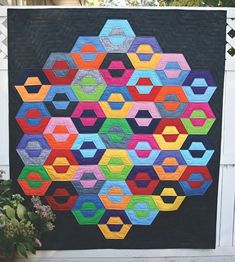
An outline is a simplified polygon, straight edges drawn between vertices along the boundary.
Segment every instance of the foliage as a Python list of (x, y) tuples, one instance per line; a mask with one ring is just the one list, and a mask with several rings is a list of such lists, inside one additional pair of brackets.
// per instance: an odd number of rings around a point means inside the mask
[(221, 7), (219, 6), (223, 7), (221, 6), (226, 7), (235, 7), (235, 1), (233, 0), (204, 0), (206, 6), (216, 6)]
[(49, 206), (43, 205), (39, 197), (32, 197), (30, 203), (27, 205), (25, 200), (21, 195), (17, 194), (12, 194), (12, 190), (11, 181), (0, 181), (0, 256), (12, 257), (16, 251), (21, 256), (27, 257), (29, 252), (34, 254), (37, 248), (41, 246), (40, 240), (42, 235), (46, 232), (53, 230), (54, 226), (55, 216)]
[(165, 0), (166, 5), (171, 6), (197, 6), (206, 7), (204, 6), (213, 7), (220, 7), (225, 6), (229, 7), (235, 6), (235, 1), (233, 0)]
[(155, 0), (127, 0), (125, 1), (127, 6), (158, 6), (158, 2)]
[(139, 6), (196, 6), (203, 7), (207, 6), (214, 7), (235, 7), (235, 0), (86, 0), (85, 2), (87, 6)]
[(203, 1), (201, 0), (173, 0), (169, 1), (166, 1), (168, 7), (169, 6), (201, 6), (203, 5)]
[(86, 5), (89, 6), (109, 6), (109, 7), (113, 6), (117, 6), (121, 5), (121, 1), (119, 0), (86, 0)]

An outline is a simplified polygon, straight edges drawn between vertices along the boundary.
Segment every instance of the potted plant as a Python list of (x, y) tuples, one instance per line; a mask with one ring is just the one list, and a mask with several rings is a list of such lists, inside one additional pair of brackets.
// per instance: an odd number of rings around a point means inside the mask
[(11, 180), (0, 181), (0, 262), (5, 257), (7, 261), (15, 257), (15, 253), (28, 258), (28, 253), (35, 253), (37, 248), (41, 246), (41, 242), (40, 241), (41, 237), (45, 232), (53, 230), (54, 226), (55, 217), (49, 205), (43, 205), (39, 197), (34, 195), (28, 203), (20, 194), (13, 194), (12, 189)]

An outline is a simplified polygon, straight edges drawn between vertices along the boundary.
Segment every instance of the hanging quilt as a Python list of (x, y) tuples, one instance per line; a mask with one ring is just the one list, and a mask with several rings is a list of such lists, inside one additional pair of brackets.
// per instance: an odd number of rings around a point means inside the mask
[(152, 10), (128, 9), (9, 9), (8, 14), (9, 58), (10, 164), (10, 172), (16, 191), (27, 196), (38, 195), (53, 208), (57, 216), (55, 230), (47, 235), (43, 242), (43, 249), (144, 248), (215, 248), (217, 194), (220, 154), (222, 103), (225, 53), (226, 11)]

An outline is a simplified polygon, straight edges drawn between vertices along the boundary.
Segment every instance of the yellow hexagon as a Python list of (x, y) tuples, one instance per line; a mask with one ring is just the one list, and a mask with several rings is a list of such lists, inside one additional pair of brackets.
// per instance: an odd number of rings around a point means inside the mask
[(108, 102), (99, 102), (100, 105), (102, 109), (106, 116), (106, 117), (111, 118), (126, 118), (133, 105), (133, 102), (124, 102), (124, 103), (121, 109), (115, 109), (115, 110), (111, 108)]
[[(189, 134), (180, 134), (176, 127), (174, 126), (166, 126), (163, 131), (162, 134), (155, 134), (153, 135), (159, 146), (161, 150), (177, 150), (181, 149), (182, 146), (188, 135)], [(166, 140), (168, 139), (166, 138), (171, 136), (173, 138), (175, 137), (174, 141), (172, 141)]]
[[(52, 165), (45, 165), (44, 167), (46, 170), (49, 176), (51, 177), (52, 181), (71, 181), (78, 167), (78, 165), (71, 165), (66, 157), (56, 157)], [(58, 170), (59, 169), (61, 170)]]
[[(159, 62), (162, 56), (162, 54), (158, 53), (154, 53), (153, 49), (152, 49), (151, 45), (147, 44), (142, 44), (140, 45), (139, 45), (136, 51), (136, 53), (129, 53), (127, 54), (129, 58), (135, 69), (156, 69), (157, 65)], [(150, 60), (148, 61), (142, 61), (139, 59), (138, 54), (152, 54), (152, 56)]]
[(133, 166), (133, 164), (128, 155), (126, 151), (126, 150), (107, 149), (101, 159), (99, 163), (99, 166), (106, 178), (106, 179), (111, 180), (125, 180)]
[[(153, 196), (153, 201), (154, 199), (155, 203), (160, 211), (174, 211), (178, 209), (182, 203), (185, 198), (185, 196), (178, 196), (174, 188), (164, 188), (160, 195), (157, 195)], [(176, 197), (173, 203), (165, 203), (162, 197), (164, 197), (165, 196), (171, 196)]]
[[(132, 226), (131, 224), (124, 224), (121, 218), (119, 217), (110, 217), (107, 222), (107, 224), (98, 224), (98, 226), (102, 233), (106, 239), (124, 239)], [(111, 231), (108, 226), (109, 225), (122, 225), (121, 229), (118, 231)]]

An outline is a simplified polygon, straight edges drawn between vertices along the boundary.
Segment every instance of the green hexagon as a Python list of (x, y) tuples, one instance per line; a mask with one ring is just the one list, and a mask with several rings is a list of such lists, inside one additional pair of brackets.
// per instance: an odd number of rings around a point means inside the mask
[[(211, 118), (207, 118), (207, 117), (204, 111), (197, 109), (199, 110), (194, 110), (190, 116), (190, 118), (181, 118), (181, 120), (184, 126), (188, 133), (189, 134), (194, 135), (198, 134), (199, 135), (206, 135), (209, 131), (215, 121), (215, 119)], [(205, 122), (200, 126), (196, 126), (192, 123), (191, 119), (200, 119)]]
[(84, 225), (94, 224), (98, 224), (105, 211), (105, 209), (101, 201), (97, 195), (80, 195), (72, 210), (72, 212), (76, 219), (79, 224)]
[(108, 148), (121, 148), (125, 149), (131, 138), (133, 134), (132, 130), (126, 120), (127, 119), (119, 118), (109, 118), (107, 119), (106, 119), (99, 132), (99, 134), (103, 141), (107, 149)]
[(77, 97), (79, 101), (99, 101), (100, 98), (104, 91), (106, 87), (105, 81), (103, 79), (98, 70), (79, 70), (74, 79), (72, 84), (72, 88)]

